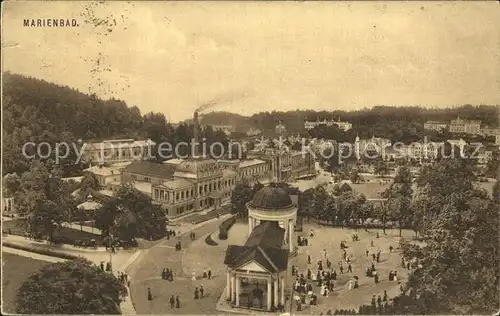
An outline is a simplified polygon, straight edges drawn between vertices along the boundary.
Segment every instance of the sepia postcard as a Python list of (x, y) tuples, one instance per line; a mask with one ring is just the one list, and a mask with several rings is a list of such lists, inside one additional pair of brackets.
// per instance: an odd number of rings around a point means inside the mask
[(500, 305), (500, 1), (22, 1), (2, 1), (1, 146), (1, 262), (1, 314), (243, 315), (499, 315)]

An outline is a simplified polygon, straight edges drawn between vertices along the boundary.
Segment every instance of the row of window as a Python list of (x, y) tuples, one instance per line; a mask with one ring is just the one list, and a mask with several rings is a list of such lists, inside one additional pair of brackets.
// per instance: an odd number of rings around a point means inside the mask
[(242, 177), (246, 177), (251, 175), (260, 174), (266, 172), (268, 168), (265, 166), (259, 166), (257, 167), (250, 168), (247, 170), (243, 170), (241, 171), (241, 175)]
[[(176, 203), (194, 198), (194, 189), (192, 188), (175, 193), (167, 191), (158, 189), (154, 189), (154, 199), (167, 202), (171, 201), (171, 193), (172, 195), (172, 202)], [(229, 186), (235, 185), (235, 178), (227, 180), (219, 180), (204, 184), (200, 184), (198, 188), (199, 190), (199, 195), (202, 196), (214, 191), (220, 191), (221, 189), (225, 189)]]
[(138, 157), (142, 155), (143, 156), (147, 151), (147, 149), (135, 148), (133, 149), (122, 149), (121, 151), (117, 149), (115, 150), (107, 150), (95, 152), (91, 154), (92, 157), (97, 160), (98, 159), (110, 159), (118, 157), (118, 158), (127, 157)]

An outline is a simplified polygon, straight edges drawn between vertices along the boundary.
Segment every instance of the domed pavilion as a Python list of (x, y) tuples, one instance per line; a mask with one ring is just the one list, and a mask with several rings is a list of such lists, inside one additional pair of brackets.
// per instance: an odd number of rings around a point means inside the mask
[(249, 236), (244, 245), (231, 245), (227, 248), (224, 262), (227, 266), (227, 276), (226, 297), (232, 307), (241, 308), (241, 307), (261, 311), (272, 311), (285, 304), (285, 294), (287, 286), (286, 277), (289, 256), (295, 252), (294, 226), (296, 222), (297, 208), (286, 191), (275, 184), (272, 184), (258, 191), (247, 205), (249, 212)]
[(294, 254), (297, 246), (295, 244), (296, 239), (294, 235), (295, 226), (297, 221), (297, 214), (298, 206), (292, 202), (291, 198), (287, 191), (273, 183), (268, 186), (263, 188), (256, 193), (251, 201), (247, 203), (248, 213), (248, 223), (249, 235), (251, 234), (255, 227), (264, 222), (277, 222), (280, 228), (285, 229), (285, 233), (283, 243), (284, 248), (288, 248), (290, 254)]

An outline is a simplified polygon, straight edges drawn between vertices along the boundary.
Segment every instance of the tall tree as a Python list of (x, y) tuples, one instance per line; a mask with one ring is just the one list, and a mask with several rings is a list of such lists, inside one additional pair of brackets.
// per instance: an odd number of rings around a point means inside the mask
[(251, 186), (246, 182), (238, 183), (233, 190), (231, 197), (231, 203), (232, 207), (231, 212), (233, 214), (238, 214), (242, 217), (248, 217), (248, 210), (246, 206), (247, 202), (251, 201), (253, 195), (253, 191)]
[(105, 272), (85, 258), (50, 264), (28, 278), (19, 289), (17, 295), (17, 312), (21, 314), (121, 314), (119, 304), (127, 294), (126, 288), (113, 274)]
[(24, 173), (21, 178), (21, 185), (16, 196), (16, 199), (18, 204), (17, 208), (21, 215), (26, 216), (30, 230), (41, 237), (48, 237), (52, 238), (54, 231), (65, 221), (69, 221), (76, 209), (76, 202), (71, 195), (71, 185), (62, 181), (60, 177), (53, 173), (49, 172), (50, 167), (40, 162), (34, 162), (30, 171)]
[(113, 198), (106, 200), (96, 216), (96, 226), (102, 230), (105, 235), (112, 235), (124, 241), (130, 241), (136, 238), (153, 239), (158, 239), (165, 236), (167, 219), (164, 212), (159, 205), (153, 204), (151, 198), (136, 189), (131, 185), (121, 185)]
[(393, 220), (397, 220), (399, 224), (399, 232), (401, 238), (403, 225), (411, 223), (411, 212), (412, 214), (411, 204), (413, 196), (412, 181), (412, 177), (409, 168), (405, 166), (400, 166), (397, 170), (395, 178), (391, 185), (383, 194), (384, 197), (388, 198), (388, 208)]

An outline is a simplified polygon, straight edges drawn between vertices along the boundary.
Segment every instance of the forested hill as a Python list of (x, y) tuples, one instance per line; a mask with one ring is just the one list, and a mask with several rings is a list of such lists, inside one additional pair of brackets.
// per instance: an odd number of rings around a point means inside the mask
[(10, 73), (4, 73), (3, 82), (3, 169), (3, 174), (11, 172), (21, 172), (28, 169), (30, 163), (22, 156), (22, 146), (27, 142), (47, 142), (51, 144), (58, 142), (74, 142), (80, 139), (85, 140), (110, 137), (134, 137), (140, 128), (142, 123), (141, 113), (137, 107), (128, 107), (123, 101), (115, 100), (102, 101), (94, 96), (90, 96), (68, 87), (56, 85), (45, 81)]
[(291, 133), (299, 133), (304, 131), (304, 120), (329, 119), (333, 118), (351, 122), (354, 130), (361, 135), (370, 134), (387, 137), (392, 139), (391, 134), (415, 129), (418, 131), (422, 129), (425, 121), (432, 120), (449, 122), (459, 116), (464, 119), (482, 120), (482, 126), (496, 127), (499, 123), (499, 105), (481, 105), (477, 106), (467, 105), (451, 108), (434, 109), (415, 106), (407, 107), (378, 106), (368, 109), (347, 112), (337, 110), (340, 106), (333, 106), (331, 111), (300, 110), (283, 112), (274, 111), (270, 112), (261, 112), (248, 117), (226, 112), (215, 112), (203, 114), (202, 121), (207, 124), (230, 124), (240, 131), (249, 127), (265, 130), (274, 130), (277, 122), (281, 121)]
[(121, 100), (110, 100), (104, 101), (93, 96), (87, 95), (69, 87), (56, 85), (45, 81), (4, 72), (3, 82), (4, 96), (4, 132), (9, 133), (22, 132), (23, 136), (34, 135), (56, 136), (59, 140), (62, 133), (69, 133), (71, 137), (86, 139), (134, 134), (140, 127), (142, 117), (138, 107), (129, 107)]
[[(56, 85), (42, 80), (4, 72), (3, 83), (3, 165), (2, 174), (13, 172), (21, 173), (29, 169), (29, 160), (22, 156), (22, 147), (26, 142), (47, 143), (65, 142), (72, 143), (80, 139), (84, 141), (112, 138), (150, 138), (156, 142), (168, 140), (174, 143), (181, 141), (189, 141), (191, 128), (185, 124), (181, 124), (176, 128), (171, 127), (162, 113), (148, 113), (143, 116), (137, 107), (128, 107), (122, 100), (102, 100), (94, 96), (85, 94), (69, 87)], [(423, 123), (428, 120), (438, 120), (449, 121), (459, 115), (460, 118), (481, 120), (484, 126), (498, 126), (498, 106), (465, 106), (447, 109), (427, 109), (419, 107), (393, 107), (381, 106), (352, 112), (338, 111), (339, 106), (332, 106), (333, 113), (328, 111), (317, 112), (310, 110), (300, 110), (284, 112), (260, 112), (249, 117), (227, 112), (202, 113), (201, 122), (205, 125), (232, 125), (237, 132), (245, 133), (250, 129), (260, 129), (265, 133), (274, 132), (277, 121), (283, 122), (289, 132), (331, 138), (341, 141), (353, 141), (357, 134), (362, 138), (372, 136), (385, 137), (395, 141), (416, 141), (424, 135)], [(332, 115), (336, 119), (351, 122), (354, 128), (346, 133), (338, 130), (318, 130), (311, 134), (304, 130), (304, 120), (331, 119)], [(68, 165), (63, 168), (66, 176), (77, 174), (81, 171), (68, 160)], [(207, 138), (211, 135), (212, 131), (207, 131)], [(213, 134), (214, 139), (223, 136)], [(440, 135), (445, 138), (449, 135)]]

